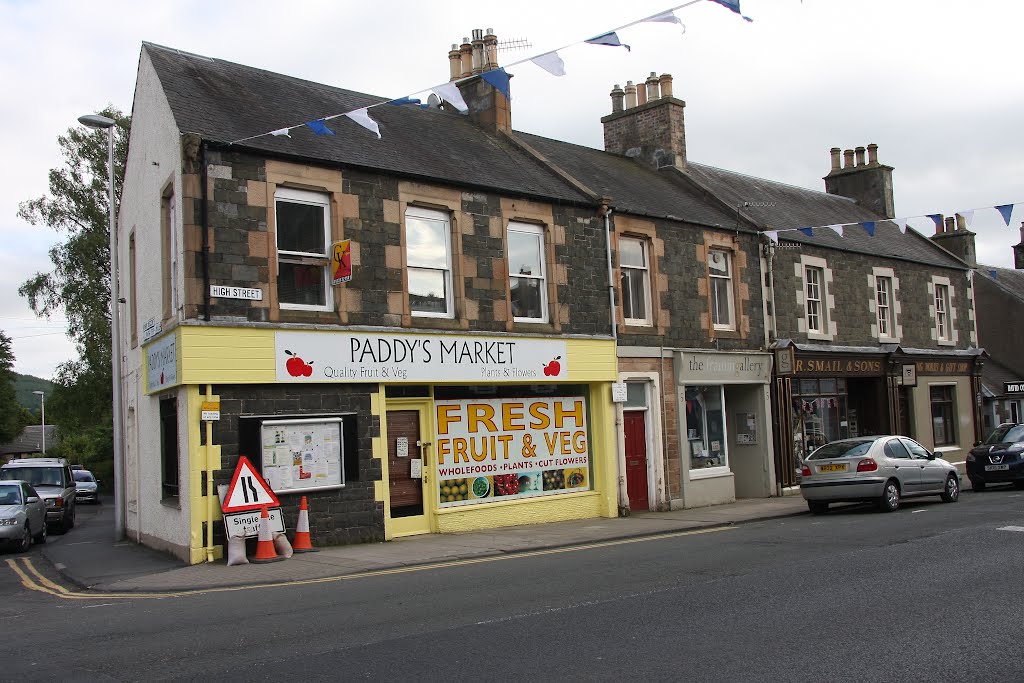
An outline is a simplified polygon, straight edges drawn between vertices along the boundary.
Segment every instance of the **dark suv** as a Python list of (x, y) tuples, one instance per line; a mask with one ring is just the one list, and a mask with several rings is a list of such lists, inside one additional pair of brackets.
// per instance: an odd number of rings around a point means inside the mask
[(46, 522), (48, 527), (67, 531), (75, 525), (76, 484), (67, 460), (60, 458), (25, 458), (11, 461), (0, 468), (0, 480), (19, 480), (28, 482), (46, 502)]
[(966, 459), (966, 471), (974, 490), (983, 490), (987, 484), (1012, 482), (1017, 488), (1024, 488), (1024, 423), (1004, 423), (995, 428), (986, 440), (971, 450)]

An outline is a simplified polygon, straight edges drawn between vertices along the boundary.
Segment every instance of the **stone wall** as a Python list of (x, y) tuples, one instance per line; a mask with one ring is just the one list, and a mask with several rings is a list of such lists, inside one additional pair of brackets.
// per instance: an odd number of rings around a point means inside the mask
[[(213, 425), (213, 442), (221, 446), (221, 469), (215, 472), (215, 484), (229, 484), (242, 449), (248, 444), (252, 449), (252, 435), (244, 432), (253, 426), (239, 419), (248, 416), (303, 417), (317, 415), (355, 414), (357, 422), (356, 453), (345, 452), (346, 461), (353, 457), (358, 459), (357, 476), (348, 478), (343, 489), (305, 493), (308, 500), (311, 534), (315, 547), (384, 540), (384, 504), (375, 498), (375, 482), (382, 479), (381, 461), (372, 455), (372, 439), (380, 434), (379, 416), (371, 415), (371, 394), (377, 392), (377, 385), (341, 385), (319, 386), (284, 385), (217, 385), (213, 391), (220, 395), (221, 419)], [(302, 494), (285, 494), (280, 496), (287, 529), (294, 529)], [(259, 454), (244, 453), (252, 459)]]

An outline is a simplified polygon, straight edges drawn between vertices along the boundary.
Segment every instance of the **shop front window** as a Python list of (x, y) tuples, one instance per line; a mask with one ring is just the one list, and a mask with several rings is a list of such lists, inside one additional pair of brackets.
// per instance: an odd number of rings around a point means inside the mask
[(930, 395), (933, 435), (933, 439), (935, 447), (942, 446), (955, 445), (956, 443), (954, 386), (948, 385), (930, 387)]
[(793, 383), (793, 416), (792, 425), (795, 458), (800, 462), (816, 449), (829, 442), (858, 435), (858, 429), (856, 412), (847, 406), (847, 384), (844, 378), (829, 378), (825, 379), (804, 379)]
[(697, 470), (718, 467), (728, 467), (728, 455), (726, 437), (724, 403), (724, 390), (722, 385), (688, 386), (685, 390), (686, 429), (690, 458), (690, 470)]

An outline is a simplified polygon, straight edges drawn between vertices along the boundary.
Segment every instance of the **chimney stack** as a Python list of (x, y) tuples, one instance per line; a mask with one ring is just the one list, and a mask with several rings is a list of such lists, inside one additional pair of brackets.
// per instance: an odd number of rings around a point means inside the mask
[(964, 217), (958, 214), (954, 216), (946, 217), (937, 226), (936, 234), (929, 239), (952, 253), (973, 268), (977, 267), (976, 245), (975, 234), (968, 229)]
[(620, 90), (617, 85), (611, 92), (612, 104), (612, 113), (603, 117), (605, 151), (635, 158), (657, 169), (672, 167), (683, 170), (686, 164), (684, 112), (685, 102), (673, 96), (672, 75), (653, 72), (637, 85), (628, 80), (624, 90)]
[[(892, 180), (892, 167), (878, 163), (877, 144), (870, 144), (866, 148), (862, 146), (855, 149), (847, 149), (843, 151), (843, 165), (839, 166), (839, 148), (831, 148), (830, 153), (831, 169), (824, 178), (827, 193), (848, 197), (855, 200), (861, 205), (875, 213), (890, 219), (895, 217)], [(869, 158), (865, 161), (865, 150)]]
[(1014, 253), (1014, 261), (1015, 269), (1024, 270), (1024, 222), (1022, 222), (1020, 230), (1021, 238), (1021, 242), (1013, 247)]
[[(481, 74), (498, 68), (498, 39), (490, 27), (486, 31), (479, 29), (472, 29), (472, 40), (465, 38), (460, 46), (453, 45), (449, 53), (450, 72), (452, 80), (457, 81), (459, 90), (467, 106), (470, 119), (483, 128), (492, 131), (512, 131), (510, 101), (504, 94), (482, 78)], [(456, 70), (461, 73), (455, 77)]]

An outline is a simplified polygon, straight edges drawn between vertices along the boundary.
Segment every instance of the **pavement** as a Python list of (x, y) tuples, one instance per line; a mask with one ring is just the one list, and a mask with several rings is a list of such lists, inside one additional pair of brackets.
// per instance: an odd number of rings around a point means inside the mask
[(635, 513), (627, 517), (588, 519), (448, 534), (433, 534), (400, 538), (388, 542), (319, 548), (319, 552), (298, 554), (286, 560), (271, 563), (228, 566), (222, 561), (188, 566), (177, 559), (130, 541), (113, 542), (113, 508), (109, 505), (79, 509), (77, 527), (63, 536), (52, 535), (40, 552), (64, 578), (87, 590), (124, 593), (156, 593), (201, 590), (325, 579), (405, 567), (477, 559), (733, 525), (809, 513), (805, 502), (799, 494), (779, 497), (739, 500), (733, 503), (683, 510)]

